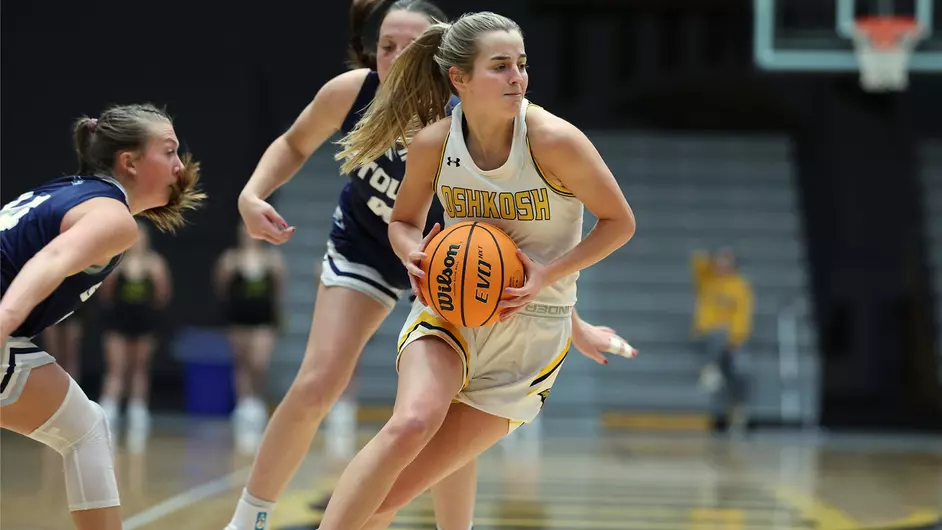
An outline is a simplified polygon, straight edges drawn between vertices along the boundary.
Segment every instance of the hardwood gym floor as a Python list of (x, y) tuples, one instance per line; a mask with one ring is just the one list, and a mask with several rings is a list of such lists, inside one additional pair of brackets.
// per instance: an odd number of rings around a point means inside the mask
[[(942, 513), (942, 441), (937, 439), (761, 434), (740, 441), (699, 433), (578, 433), (578, 429), (544, 426), (517, 433), (482, 457), (475, 529), (692, 530), (810, 529), (851, 530), (866, 528), (926, 528), (939, 524)], [(234, 453), (227, 422), (167, 419), (158, 421), (145, 452), (130, 454), (119, 441), (118, 469), (127, 530), (221, 530), (228, 520), (246, 478), (251, 459)], [(0, 437), (0, 526), (4, 530), (49, 530), (70, 528), (58, 454), (27, 439), (5, 432)], [(320, 439), (276, 510), (272, 522), (276, 530), (314, 530), (345, 457), (328, 457)], [(434, 529), (430, 500), (423, 496), (401, 512), (393, 529)]]

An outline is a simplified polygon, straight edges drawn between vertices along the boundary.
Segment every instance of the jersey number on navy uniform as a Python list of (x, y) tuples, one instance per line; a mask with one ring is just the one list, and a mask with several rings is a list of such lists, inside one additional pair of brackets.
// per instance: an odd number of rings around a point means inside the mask
[(12, 228), (16, 226), (21, 218), (28, 214), (31, 210), (50, 198), (49, 194), (36, 195), (32, 192), (28, 192), (23, 194), (15, 200), (4, 206), (0, 213), (0, 231), (4, 231)]
[[(374, 161), (362, 167), (357, 171), (356, 176), (361, 179), (367, 181), (374, 190), (394, 202), (396, 198), (401, 181), (391, 176), (378, 164)], [(381, 218), (388, 224), (391, 219), (392, 207), (380, 196), (373, 196), (367, 202), (367, 206), (374, 214)], [(404, 163), (408, 152), (408, 148), (389, 148), (385, 154), (386, 158), (392, 161), (397, 158)]]

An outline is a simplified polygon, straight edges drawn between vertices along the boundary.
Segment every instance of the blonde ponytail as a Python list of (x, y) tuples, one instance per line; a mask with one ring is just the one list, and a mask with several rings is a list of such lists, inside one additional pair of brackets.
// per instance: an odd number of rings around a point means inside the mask
[(343, 148), (334, 158), (344, 161), (340, 169), (347, 174), (362, 166), (368, 164), (398, 143), (408, 146), (415, 134), (427, 125), (446, 117), (446, 105), (452, 94), (452, 87), (445, 67), (435, 58), (451, 24), (439, 23), (431, 26), (416, 40), (403, 50), (402, 54), (395, 60), (390, 71), (364, 115), (354, 128), (338, 142)]
[(453, 24), (440, 23), (432, 25), (417, 40), (410, 44), (394, 62), (390, 71), (364, 115), (353, 129), (338, 142), (343, 148), (334, 158), (343, 160), (342, 171), (349, 173), (375, 160), (398, 142), (407, 146), (418, 131), (430, 124), (446, 117), (446, 105), (454, 91), (448, 73), (452, 66), (464, 73), (473, 72), (478, 40), (484, 34), (495, 31), (520, 32), (519, 26), (512, 20), (492, 12), (462, 14)]

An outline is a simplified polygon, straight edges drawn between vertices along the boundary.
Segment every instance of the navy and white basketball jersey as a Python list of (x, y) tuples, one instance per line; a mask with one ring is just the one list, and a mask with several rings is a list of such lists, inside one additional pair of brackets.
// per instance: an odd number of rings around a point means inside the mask
[[(405, 173), (406, 147), (392, 148), (368, 165), (360, 168), (349, 175), (349, 181), (341, 193), (330, 236), (336, 250), (351, 262), (365, 264), (377, 270), (390, 285), (404, 289), (410, 286), (407, 273), (392, 248), (388, 238), (388, 225), (399, 188)], [(373, 99), (380, 84), (376, 71), (370, 71), (342, 125), (341, 132), (346, 135), (353, 129)], [(427, 233), (436, 222), (443, 224), (443, 208), (436, 197), (432, 202), (424, 232)], [(459, 100), (454, 97), (447, 107), (448, 113)]]
[[(106, 177), (82, 177), (75, 176), (58, 178), (23, 194), (0, 209), (0, 289), (3, 296), (18, 273), (29, 260), (59, 235), (62, 219), (69, 210), (79, 204), (96, 197), (110, 197), (127, 205), (126, 193), (117, 181)], [(14, 337), (31, 338), (68, 316), (92, 295), (121, 259), (118, 255), (107, 266), (91, 268), (65, 279), (52, 294), (35, 307), (20, 327), (8, 334)]]

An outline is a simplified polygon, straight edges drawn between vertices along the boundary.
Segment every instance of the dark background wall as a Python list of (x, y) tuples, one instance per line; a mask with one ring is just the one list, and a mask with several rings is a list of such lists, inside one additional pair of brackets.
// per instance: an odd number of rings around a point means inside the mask
[[(919, 424), (940, 411), (931, 306), (915, 157), (917, 140), (942, 136), (942, 109), (936, 102), (942, 82), (933, 76), (913, 75), (910, 91), (881, 97), (860, 92), (855, 75), (785, 75), (757, 72), (751, 60), (751, 2), (743, 0), (579, 0), (486, 1), (439, 0), (450, 16), (473, 10), (494, 9), (517, 20), (524, 29), (531, 58), (531, 98), (581, 127), (689, 131), (763, 131), (790, 134), (795, 141), (817, 316), (825, 361), (825, 421), (834, 424)], [(21, 0), (3, 3), (0, 34), (2, 144), (0, 197), (4, 203), (25, 189), (75, 169), (68, 126), (83, 113), (95, 115), (107, 104), (148, 101), (166, 106), (175, 117), (178, 134), (202, 162), (209, 203), (179, 235), (154, 237), (154, 244), (167, 257), (174, 272), (176, 293), (168, 325), (215, 325), (219, 319), (208, 281), (214, 258), (235, 239), (237, 195), (269, 141), (286, 128), (324, 82), (344, 70), (347, 3), (342, 1), (224, 3), (196, 2), (131, 3), (112, 0), (33, 2)], [(154, 376), (168, 386), (176, 383), (172, 367)]]

